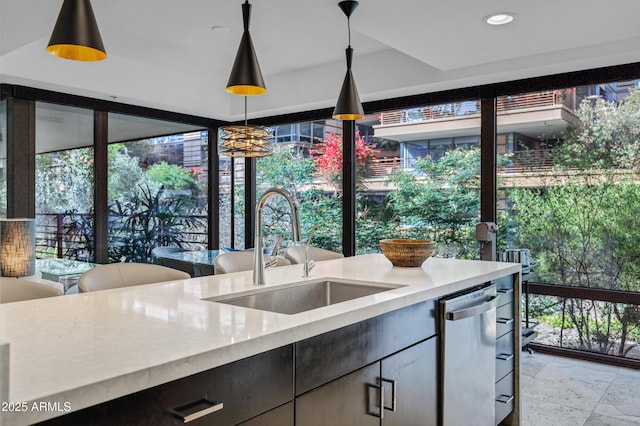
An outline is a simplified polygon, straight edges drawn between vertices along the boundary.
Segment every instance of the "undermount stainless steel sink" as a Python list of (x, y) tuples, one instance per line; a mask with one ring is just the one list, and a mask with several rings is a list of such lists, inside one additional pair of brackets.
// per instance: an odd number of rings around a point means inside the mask
[(258, 290), (249, 294), (219, 296), (202, 300), (229, 304), (249, 308), (286, 314), (294, 314), (347, 301), (374, 294), (395, 289), (404, 286), (398, 285), (371, 283), (356, 283), (343, 281), (325, 280), (297, 283), (284, 287)]

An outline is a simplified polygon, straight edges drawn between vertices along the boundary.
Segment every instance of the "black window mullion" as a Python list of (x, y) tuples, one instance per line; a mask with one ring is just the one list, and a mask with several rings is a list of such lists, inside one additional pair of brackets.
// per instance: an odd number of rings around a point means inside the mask
[(354, 256), (356, 253), (356, 240), (355, 236), (356, 226), (356, 178), (355, 127), (355, 121), (347, 120), (343, 122), (343, 200), (342, 204), (343, 228), (343, 254), (346, 256)]

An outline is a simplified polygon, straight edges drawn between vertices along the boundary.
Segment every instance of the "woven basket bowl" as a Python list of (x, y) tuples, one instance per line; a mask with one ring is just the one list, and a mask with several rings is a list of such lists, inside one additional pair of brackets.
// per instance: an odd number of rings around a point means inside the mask
[(379, 241), (381, 249), (386, 258), (395, 266), (400, 267), (419, 267), (433, 252), (435, 248), (435, 242), (431, 240), (403, 239), (386, 239)]

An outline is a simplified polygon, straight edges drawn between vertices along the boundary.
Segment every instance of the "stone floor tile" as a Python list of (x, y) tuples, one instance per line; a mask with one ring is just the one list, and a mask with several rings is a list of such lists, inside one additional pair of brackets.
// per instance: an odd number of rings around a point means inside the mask
[(568, 365), (573, 365), (582, 367), (587, 368), (592, 370), (596, 370), (608, 372), (616, 374), (620, 371), (620, 367), (606, 364), (593, 362), (585, 360), (576, 359), (565, 357), (555, 356), (549, 355), (553, 358), (551, 361), (559, 362)]
[(552, 362), (554, 358), (547, 357), (534, 354), (533, 355), (523, 352), (521, 356), (521, 375), (526, 376), (530, 376), (535, 377), (551, 360)]
[(640, 425), (640, 419), (638, 422), (612, 417), (605, 416), (595, 413), (593, 413), (587, 420), (584, 424), (584, 426), (636, 426)]
[(593, 412), (593, 416), (600, 416), (611, 419), (615, 419), (620, 421), (629, 422), (632, 424), (640, 424), (640, 417), (632, 415), (627, 414), (614, 405), (604, 402), (600, 402), (596, 407)]
[(590, 412), (548, 402), (539, 402), (532, 404), (525, 400), (522, 400), (521, 426), (582, 426), (592, 413)]
[(640, 370), (633, 369), (624, 367), (619, 367), (618, 372), (618, 374), (623, 376), (627, 376), (638, 381), (639, 385), (640, 383)]
[(640, 421), (640, 394), (638, 390), (640, 387), (640, 379), (630, 376), (619, 374), (613, 380), (603, 396), (600, 404), (614, 406), (621, 415), (635, 417)]
[(529, 426), (584, 426), (640, 426), (640, 370), (605, 365), (546, 354), (529, 354), (523, 352), (521, 359), (522, 426)]
[(583, 382), (590, 385), (605, 383), (611, 383), (616, 376), (615, 370), (608, 371), (592, 368), (590, 365), (582, 363), (576, 364), (575, 362), (553, 361), (547, 364), (535, 377), (542, 378), (560, 382), (566, 380)]
[(562, 381), (536, 377), (520, 388), (521, 390), (522, 399), (535, 404), (547, 404), (551, 403), (561, 405), (591, 412), (596, 406), (604, 394), (608, 386), (608, 383), (586, 383), (581, 381), (564, 378)]

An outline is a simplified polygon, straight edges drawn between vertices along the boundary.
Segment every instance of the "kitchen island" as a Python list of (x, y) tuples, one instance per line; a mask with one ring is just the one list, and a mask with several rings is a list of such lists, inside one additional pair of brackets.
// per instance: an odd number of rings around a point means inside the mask
[[(13, 405), (0, 412), (2, 426), (30, 424), (63, 415), (249, 358), (391, 313), (490, 281), (511, 276), (515, 277), (514, 300), (518, 300), (520, 264), (430, 258), (419, 268), (394, 268), (383, 255), (373, 254), (317, 263), (309, 278), (302, 278), (301, 264), (270, 269), (266, 273), (266, 287), (323, 279), (392, 284), (400, 287), (349, 301), (290, 315), (202, 300), (255, 290), (250, 272), (194, 278), (187, 280), (0, 305), (0, 340), (10, 343), (9, 400)], [(515, 373), (517, 387), (519, 354), (515, 353)], [(519, 309), (514, 309), (516, 332), (519, 328)], [(516, 391), (514, 414), (518, 417), (518, 396)]]

